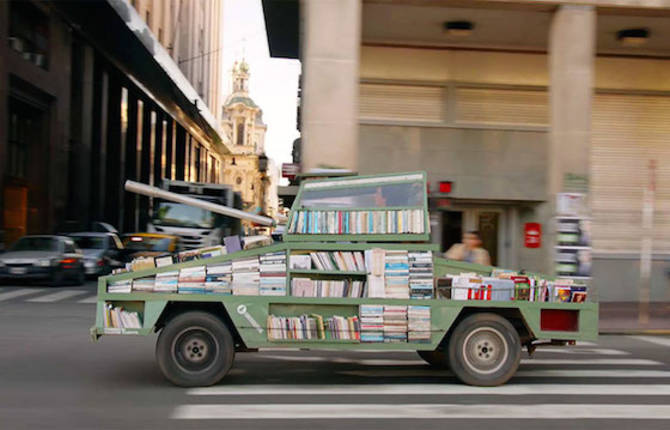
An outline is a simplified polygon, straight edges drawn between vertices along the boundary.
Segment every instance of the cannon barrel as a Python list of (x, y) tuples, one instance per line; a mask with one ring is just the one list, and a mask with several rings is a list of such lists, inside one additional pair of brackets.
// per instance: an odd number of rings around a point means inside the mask
[(184, 204), (196, 207), (216, 213), (232, 217), (255, 222), (255, 223), (267, 226), (274, 226), (276, 222), (271, 218), (246, 212), (236, 209), (195, 198), (167, 191), (160, 188), (129, 180), (125, 181), (125, 190), (150, 197), (152, 197)]

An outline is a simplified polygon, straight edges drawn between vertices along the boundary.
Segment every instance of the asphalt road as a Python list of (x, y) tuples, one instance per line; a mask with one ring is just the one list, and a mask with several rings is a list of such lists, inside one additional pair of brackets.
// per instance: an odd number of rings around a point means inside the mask
[(153, 353), (156, 337), (105, 337), (94, 344), (87, 333), (94, 320), (94, 283), (81, 287), (41, 288), (0, 287), (0, 428), (5, 429), (254, 429), (405, 429), (452, 428), (541, 429), (590, 428), (597, 429), (670, 428), (670, 337), (602, 336), (597, 343), (567, 348), (539, 350), (530, 361), (525, 356), (518, 375), (504, 387), (481, 389), (461, 385), (446, 371), (431, 369), (410, 352), (319, 352), (276, 350), (238, 354), (232, 372), (218, 386), (201, 389), (182, 389), (166, 383), (154, 362)]

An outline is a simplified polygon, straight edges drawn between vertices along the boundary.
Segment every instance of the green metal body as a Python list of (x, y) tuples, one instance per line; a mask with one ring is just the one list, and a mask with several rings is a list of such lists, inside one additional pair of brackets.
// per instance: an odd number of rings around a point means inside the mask
[[(246, 348), (262, 348), (299, 344), (301, 348), (321, 349), (414, 350), (435, 350), (463, 311), (519, 312), (532, 339), (581, 340), (595, 340), (598, 332), (598, 304), (590, 302), (580, 303), (559, 303), (516, 301), (462, 301), (437, 298), (427, 300), (375, 298), (313, 298), (285, 296), (246, 296), (207, 294), (149, 293), (107, 293), (107, 285), (112, 282), (144, 277), (188, 267), (207, 265), (271, 252), (286, 251), (288, 260), (292, 252), (307, 251), (362, 251), (373, 248), (404, 250), (422, 250), (439, 251), (438, 245), (427, 243), (429, 233), (410, 235), (285, 235), (285, 242), (203, 260), (197, 260), (159, 268), (99, 278), (96, 323), (91, 329), (91, 335), (96, 339), (103, 334), (118, 334), (104, 328), (103, 319), (105, 303), (121, 304), (129, 310), (139, 310), (143, 317), (143, 328), (134, 330), (123, 330), (121, 334), (146, 335), (156, 331), (158, 322), (169, 303), (220, 303), (230, 319)], [(316, 313), (326, 318), (333, 315), (348, 316), (357, 315), (360, 304), (403, 305), (429, 305), (431, 309), (431, 343), (364, 343), (354, 340), (295, 340), (269, 341), (266, 329), (268, 315), (294, 316)], [(540, 320), (541, 310), (558, 309), (578, 312), (578, 326), (576, 331), (542, 331)], [(490, 273), (491, 267), (448, 260), (434, 256), (434, 276), (441, 277), (449, 273), (473, 272), (484, 275)], [(287, 293), (293, 275), (333, 279), (339, 276), (352, 279), (365, 279), (367, 273), (313, 270), (293, 270), (289, 268), (287, 272)], [(293, 208), (291, 217), (297, 212), (303, 188), (303, 183)], [(427, 197), (424, 193), (424, 209), (425, 225), (428, 225)], [(423, 179), (425, 188), (425, 173)]]

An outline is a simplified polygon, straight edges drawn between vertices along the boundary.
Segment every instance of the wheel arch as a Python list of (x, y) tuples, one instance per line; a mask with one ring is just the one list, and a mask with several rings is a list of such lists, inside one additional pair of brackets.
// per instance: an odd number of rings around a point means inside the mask
[(475, 314), (488, 313), (499, 315), (509, 321), (516, 330), (523, 346), (529, 343), (535, 338), (533, 332), (520, 309), (511, 307), (489, 307), (467, 306), (462, 308), (458, 315), (447, 331), (440, 344), (440, 348), (445, 348), (447, 345), (455, 328), (465, 319), (470, 316)]
[(177, 316), (190, 311), (200, 311), (209, 313), (220, 319), (228, 328), (233, 338), (235, 346), (235, 350), (239, 352), (247, 350), (247, 347), (230, 317), (222, 302), (213, 302), (169, 301), (165, 306), (162, 312), (158, 318), (154, 326), (154, 331), (158, 332), (170, 321)]

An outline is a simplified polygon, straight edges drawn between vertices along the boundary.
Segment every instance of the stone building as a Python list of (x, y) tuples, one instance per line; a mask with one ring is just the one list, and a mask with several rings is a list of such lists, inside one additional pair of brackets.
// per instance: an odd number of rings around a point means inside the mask
[(261, 108), (249, 97), (249, 65), (243, 60), (234, 64), (232, 72), (232, 92), (227, 98), (223, 106), (223, 119), (221, 123), (221, 129), (231, 143), (231, 153), (224, 157), (224, 182), (232, 185), (235, 191), (241, 192), (244, 210), (274, 216), (276, 213), (276, 203), (270, 198), (272, 194), (276, 195), (276, 182), (271, 179), (272, 175), (268, 173), (268, 160), (265, 154), (264, 142), (267, 126), (263, 121)]

